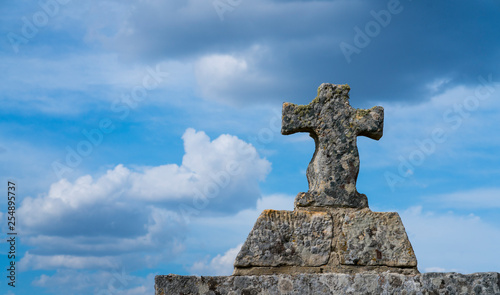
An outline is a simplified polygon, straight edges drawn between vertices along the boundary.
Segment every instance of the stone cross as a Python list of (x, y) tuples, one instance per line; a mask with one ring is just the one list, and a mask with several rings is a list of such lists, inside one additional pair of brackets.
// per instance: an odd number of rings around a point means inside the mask
[(282, 120), (282, 134), (287, 135), (299, 132), (308, 132), (315, 142), (315, 151), (306, 173), (309, 185), (308, 192), (298, 194), (295, 201), (295, 207), (344, 207), (361, 208), (368, 207), (368, 202), (366, 196), (357, 192), (356, 183), (359, 170), (359, 156), (357, 146), (357, 136), (365, 136), (377, 140), (383, 136), (383, 121), (384, 115), (382, 107), (377, 106), (367, 110), (352, 108), (349, 103), (349, 86), (323, 83), (318, 89), (318, 95), (309, 105), (297, 105), (290, 103), (283, 103)]

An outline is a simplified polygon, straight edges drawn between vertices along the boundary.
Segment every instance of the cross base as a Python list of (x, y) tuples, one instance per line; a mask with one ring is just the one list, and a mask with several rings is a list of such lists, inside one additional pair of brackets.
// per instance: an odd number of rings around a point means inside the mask
[(361, 194), (357, 192), (353, 195), (337, 196), (330, 196), (323, 192), (318, 194), (317, 192), (299, 192), (296, 197), (294, 203), (295, 208), (302, 207), (330, 207), (353, 208), (368, 208), (368, 202), (366, 194)]

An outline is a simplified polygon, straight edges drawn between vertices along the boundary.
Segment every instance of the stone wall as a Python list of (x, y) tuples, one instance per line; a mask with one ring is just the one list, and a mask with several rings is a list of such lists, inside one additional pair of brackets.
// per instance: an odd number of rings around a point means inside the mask
[(488, 272), (490, 273), (478, 273), (466, 275), (455, 273), (427, 273), (416, 275), (406, 275), (391, 273), (328, 274), (312, 274), (244, 276), (228, 276), (206, 277), (170, 275), (162, 276), (156, 276), (155, 281), (156, 295), (186, 295), (190, 294), (225, 295), (285, 294), (290, 295), (325, 294), (500, 294), (500, 273)]
[(234, 275), (256, 275), (314, 273), (356, 273), (368, 271), (375, 272), (391, 272), (409, 275), (418, 274), (417, 265), (417, 260), (399, 215), (394, 212), (373, 212), (367, 208), (362, 209), (348, 208), (321, 208), (297, 208), (293, 211), (264, 210), (258, 219), (236, 258)]

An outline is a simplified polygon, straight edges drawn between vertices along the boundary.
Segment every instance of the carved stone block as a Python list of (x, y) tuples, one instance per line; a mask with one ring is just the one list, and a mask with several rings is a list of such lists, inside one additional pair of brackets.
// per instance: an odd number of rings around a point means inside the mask
[(272, 266), (318, 266), (326, 264), (329, 260), (331, 249), (333, 230), (331, 216), (324, 212), (317, 212), (265, 210), (261, 214), (243, 246), (235, 261), (235, 267)]
[(341, 264), (350, 265), (360, 265), (369, 266), (382, 265), (396, 267), (417, 267), (417, 260), (404, 228), (401, 220), (398, 214), (394, 212), (373, 212), (367, 209), (350, 212), (344, 215), (341, 226), (341, 233), (337, 240), (337, 247)]

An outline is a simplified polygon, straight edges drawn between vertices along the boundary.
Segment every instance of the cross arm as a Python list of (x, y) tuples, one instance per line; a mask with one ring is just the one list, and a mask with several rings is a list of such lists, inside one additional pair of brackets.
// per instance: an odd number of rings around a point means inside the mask
[(381, 138), (383, 134), (384, 108), (379, 106), (377, 106), (367, 110), (363, 109), (357, 109), (355, 119), (358, 131), (358, 135), (368, 137), (377, 140)]
[(282, 127), (281, 132), (283, 135), (287, 135), (292, 134), (298, 132), (313, 132), (315, 126), (317, 113), (316, 115), (313, 105), (298, 105), (291, 103), (286, 103), (286, 101), (283, 105), (282, 114)]

